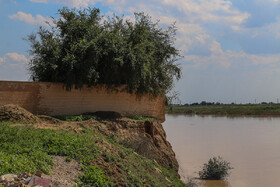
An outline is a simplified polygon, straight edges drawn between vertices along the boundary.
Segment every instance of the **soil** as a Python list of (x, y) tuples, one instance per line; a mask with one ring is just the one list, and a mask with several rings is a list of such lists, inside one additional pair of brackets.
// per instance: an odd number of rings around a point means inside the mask
[(10, 105), (5, 105), (0, 107), (0, 121), (19, 121), (23, 123), (37, 122), (41, 121), (37, 117), (23, 108), (16, 105), (8, 104)]
[(65, 161), (66, 159), (66, 157), (58, 156), (54, 156), (53, 159), (54, 165), (52, 169), (52, 171), (50, 175), (46, 175), (44, 174), (43, 173), (42, 178), (50, 179), (51, 181), (51, 187), (72, 187), (75, 185), (75, 181), (82, 172), (81, 173), (81, 168), (80, 164), (76, 161), (75, 160), (71, 160), (70, 162)]

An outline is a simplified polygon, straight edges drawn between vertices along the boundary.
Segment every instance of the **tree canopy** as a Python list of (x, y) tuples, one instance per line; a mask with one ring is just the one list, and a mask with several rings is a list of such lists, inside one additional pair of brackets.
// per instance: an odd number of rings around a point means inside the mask
[(49, 28), (40, 27), (37, 32), (28, 36), (31, 47), (30, 53), (31, 57), (29, 68), (31, 75), (38, 77), (39, 81), (57, 82), (61, 82), (65, 84), (67, 89), (76, 88), (80, 88), (85, 84), (89, 86), (100, 85), (105, 85), (108, 87), (124, 85), (126, 86), (125, 90), (131, 93), (135, 91), (138, 94), (148, 93), (154, 95), (162, 94), (172, 88), (175, 79), (179, 79), (181, 75), (181, 70), (178, 64), (174, 63), (180, 58), (179, 52), (174, 45), (176, 30), (174, 23), (165, 29), (161, 28), (158, 22), (153, 22), (151, 17), (142, 12), (134, 14), (135, 20), (127, 20), (119, 16), (104, 17), (100, 15), (100, 11), (96, 8), (76, 9), (63, 8), (58, 10), (59, 18), (54, 19)]

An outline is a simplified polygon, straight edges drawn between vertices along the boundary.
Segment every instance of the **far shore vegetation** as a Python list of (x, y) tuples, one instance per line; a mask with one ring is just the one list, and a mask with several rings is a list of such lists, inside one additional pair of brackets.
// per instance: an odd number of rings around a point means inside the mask
[(197, 115), (201, 115), (234, 116), (280, 116), (280, 104), (274, 103), (268, 103), (264, 102), (257, 104), (250, 104), (252, 103), (244, 104), (233, 104), (235, 103), (228, 104), (216, 103), (206, 102), (204, 101), (200, 103), (196, 103), (181, 105), (171, 105), (166, 107), (166, 113), (171, 114), (182, 114)]

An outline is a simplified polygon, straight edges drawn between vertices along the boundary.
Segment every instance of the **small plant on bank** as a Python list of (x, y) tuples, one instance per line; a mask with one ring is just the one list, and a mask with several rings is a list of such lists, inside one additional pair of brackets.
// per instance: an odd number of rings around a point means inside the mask
[(149, 116), (128, 116), (128, 118), (136, 120), (152, 121), (156, 118), (154, 118)]
[(200, 179), (209, 180), (222, 180), (226, 179), (229, 175), (229, 171), (234, 168), (232, 166), (231, 168), (230, 162), (225, 161), (222, 157), (218, 156), (220, 157), (214, 157), (209, 159), (208, 163), (205, 163), (203, 167), (202, 171), (199, 171), (199, 175)]
[(78, 186), (114, 186), (108, 177), (109, 176), (106, 176), (101, 168), (94, 166), (83, 167), (83, 175), (79, 176), (79, 178), (77, 182), (78, 184)]
[(93, 115), (74, 115), (70, 116), (72, 115), (66, 116), (62, 116), (62, 115), (60, 116), (54, 116), (55, 118), (65, 121), (83, 121), (91, 119), (96, 120), (98, 120), (98, 117)]

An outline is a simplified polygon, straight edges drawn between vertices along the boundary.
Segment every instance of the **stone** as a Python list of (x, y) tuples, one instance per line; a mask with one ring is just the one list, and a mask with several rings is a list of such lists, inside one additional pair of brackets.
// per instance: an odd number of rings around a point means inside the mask
[(20, 187), (32, 187), (30, 186), (25, 184), (21, 184)]
[(158, 173), (162, 173), (162, 172), (159, 168), (155, 168), (156, 172)]
[(20, 178), (27, 178), (33, 176), (29, 173), (25, 172), (19, 175), (17, 176)]
[(35, 175), (39, 177), (41, 177), (43, 173), (42, 171), (36, 171)]
[(17, 177), (17, 175), (11, 174), (5, 174), (7, 175), (2, 175), (0, 178), (0, 182), (10, 182), (8, 183), (15, 181), (15, 180)]
[(20, 187), (32, 187), (30, 186), (25, 184), (21, 184)]
[(26, 177), (25, 184), (28, 184), (30, 182), (31, 178), (32, 177), (28, 177), (27, 179)]
[(165, 176), (165, 180), (169, 182), (169, 183), (173, 183), (166, 177)]
[(29, 185), (33, 187), (36, 186), (49, 187), (51, 182), (51, 180), (49, 179), (45, 179), (37, 177), (33, 177), (28, 184)]

